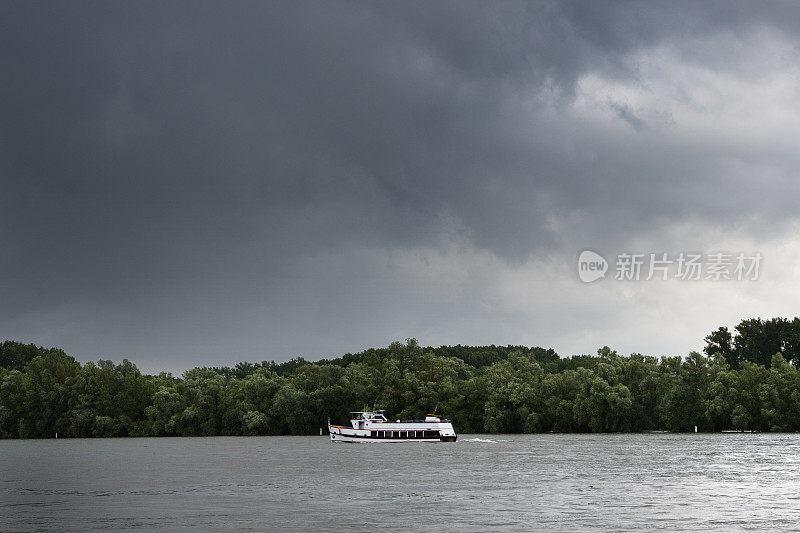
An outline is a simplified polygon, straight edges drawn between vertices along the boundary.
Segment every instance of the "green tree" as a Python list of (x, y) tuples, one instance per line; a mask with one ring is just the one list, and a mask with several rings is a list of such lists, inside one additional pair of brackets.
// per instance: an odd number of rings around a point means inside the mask
[(721, 354), (730, 368), (735, 369), (739, 368), (739, 360), (738, 351), (734, 350), (732, 336), (727, 327), (721, 327), (704, 338), (707, 344), (703, 351), (709, 358), (718, 353)]
[(710, 380), (708, 362), (703, 356), (696, 352), (692, 352), (686, 360), (682, 362), (677, 358), (666, 358), (662, 360), (662, 365), (666, 366), (674, 384), (662, 401), (660, 405), (663, 420), (667, 429), (674, 431), (692, 431), (695, 426), (702, 431), (707, 431), (712, 428), (706, 416), (706, 402)]
[(762, 415), (766, 426), (772, 431), (798, 431), (800, 427), (800, 421), (797, 415), (800, 411), (800, 371), (795, 367), (789, 364), (780, 354), (775, 354), (773, 358), (767, 381), (759, 386), (759, 392), (762, 408)]
[(492, 433), (530, 433), (540, 431), (543, 408), (541, 394), (541, 383), (544, 373), (540, 366), (532, 356), (513, 351), (507, 359), (492, 365), (486, 373), (485, 384), (488, 390), (488, 395), (484, 409), (485, 416), (484, 429)]

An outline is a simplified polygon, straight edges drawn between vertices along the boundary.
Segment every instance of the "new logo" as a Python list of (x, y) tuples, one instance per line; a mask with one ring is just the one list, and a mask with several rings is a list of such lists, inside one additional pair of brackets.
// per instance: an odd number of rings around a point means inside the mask
[(585, 283), (590, 283), (604, 277), (608, 269), (608, 262), (599, 254), (590, 250), (583, 250), (578, 257), (578, 274), (581, 281)]

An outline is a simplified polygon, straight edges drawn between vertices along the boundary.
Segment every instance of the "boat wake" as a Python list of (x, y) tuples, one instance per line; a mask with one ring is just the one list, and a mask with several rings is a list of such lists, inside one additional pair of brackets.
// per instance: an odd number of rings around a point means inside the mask
[(495, 440), (489, 439), (476, 438), (478, 437), (474, 438), (468, 439), (462, 439), (466, 442), (472, 442), (491, 443), (496, 443), (500, 442)]

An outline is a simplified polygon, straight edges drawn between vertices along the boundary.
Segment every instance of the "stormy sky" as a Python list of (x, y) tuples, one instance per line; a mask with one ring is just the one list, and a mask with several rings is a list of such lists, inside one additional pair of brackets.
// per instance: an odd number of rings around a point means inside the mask
[[(593, 352), (607, 344), (625, 354), (686, 355), (712, 330), (750, 317), (796, 316), (800, 297), (800, 4), (727, 2), (677, 2), (375, 2), (2, 2), (0, 14), (0, 338), (61, 347), (81, 361), (128, 358), (148, 372), (251, 361), (330, 357), (415, 336), (423, 344), (524, 344), (555, 348), (562, 356)], [(721, 251), (763, 254), (758, 280), (614, 280), (615, 256), (621, 252), (710, 254)], [(584, 248), (598, 252), (610, 262), (607, 278), (584, 284), (577, 275), (577, 256)]]

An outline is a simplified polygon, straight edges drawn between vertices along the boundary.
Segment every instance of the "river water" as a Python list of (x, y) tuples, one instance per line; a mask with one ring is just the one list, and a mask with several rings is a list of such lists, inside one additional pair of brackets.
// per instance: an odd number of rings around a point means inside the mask
[(249, 437), (0, 441), (0, 530), (162, 529), (166, 530), (365, 531), (405, 529), (427, 531), (543, 530), (547, 531), (604, 530), (783, 530), (800, 528), (800, 434), (676, 434), (560, 435), (461, 435), (457, 443), (363, 444), (332, 444), (327, 437)]

